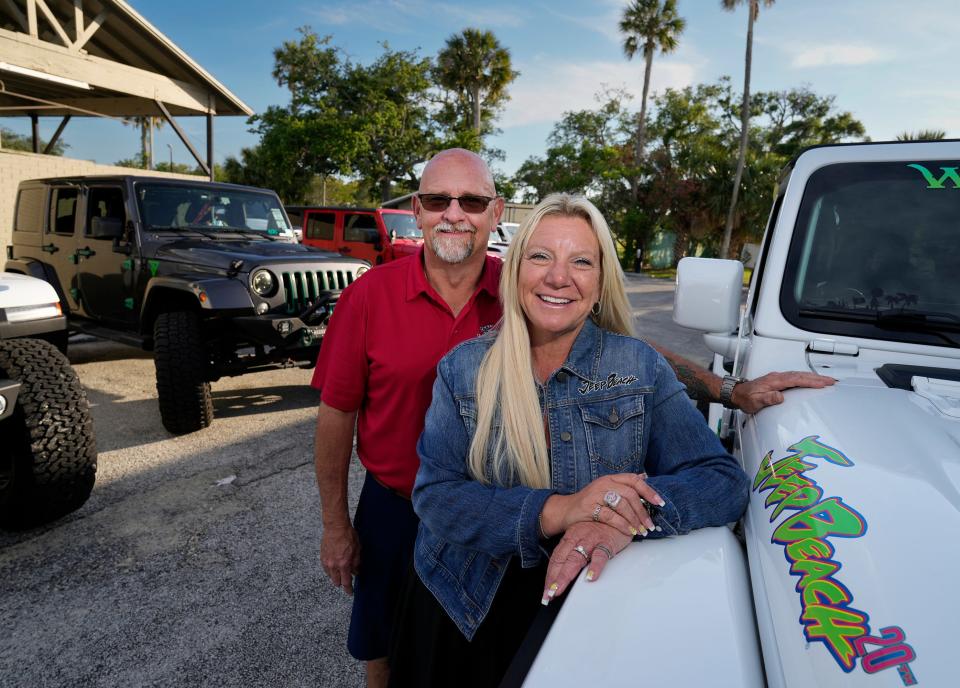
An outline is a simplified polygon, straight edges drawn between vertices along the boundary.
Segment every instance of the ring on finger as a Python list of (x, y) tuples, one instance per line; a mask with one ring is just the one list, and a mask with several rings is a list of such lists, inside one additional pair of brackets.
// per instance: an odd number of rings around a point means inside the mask
[(603, 499), (604, 503), (612, 509), (616, 509), (622, 498), (620, 494), (614, 490), (610, 490), (605, 493)]
[(592, 513), (592, 519), (595, 523), (600, 521), (600, 514), (603, 508), (603, 504), (597, 503)]
[(614, 553), (606, 546), (602, 544), (598, 544), (594, 547), (594, 551), (599, 550), (606, 554), (608, 560), (614, 558)]
[(584, 557), (584, 558), (588, 563), (590, 560), (590, 556), (582, 545), (578, 545), (572, 550)]

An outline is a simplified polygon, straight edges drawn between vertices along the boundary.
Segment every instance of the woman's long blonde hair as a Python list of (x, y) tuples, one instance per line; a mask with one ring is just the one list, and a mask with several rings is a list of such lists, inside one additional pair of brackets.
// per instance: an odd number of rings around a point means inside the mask
[[(551, 481), (550, 462), (533, 370), (527, 321), (521, 305), (518, 284), (520, 268), (530, 237), (547, 215), (584, 218), (596, 234), (600, 249), (600, 312), (592, 317), (600, 328), (627, 335), (633, 335), (632, 317), (624, 286), (624, 277), (608, 225), (596, 207), (583, 196), (555, 192), (536, 206), (518, 230), (506, 255), (500, 282), (500, 296), (503, 306), (503, 316), (496, 339), (484, 357), (477, 373), (477, 428), (470, 447), (469, 470), (474, 478), (484, 483), (519, 484), (537, 488), (549, 488)], [(494, 428), (495, 412), (499, 404), (501, 424)], [(487, 457), (492, 454), (492, 465)]]

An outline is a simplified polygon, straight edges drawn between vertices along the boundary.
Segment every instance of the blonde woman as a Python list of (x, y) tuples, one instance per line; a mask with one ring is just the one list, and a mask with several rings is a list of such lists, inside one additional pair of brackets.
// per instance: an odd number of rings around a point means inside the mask
[[(692, 529), (736, 521), (747, 504), (747, 478), (691, 405), (667, 362), (649, 346), (632, 336), (631, 315), (612, 238), (601, 213), (583, 197), (554, 193), (539, 204), (519, 230), (507, 255), (499, 286), (504, 313), (497, 331), (458, 346), (440, 362), (426, 425), (417, 447), (421, 462), (413, 493), (414, 508), (421, 520), (414, 556), (415, 574), (408, 583), (391, 654), (391, 685), (498, 685), (538, 608), (562, 593), (585, 565), (588, 580), (597, 580), (605, 563), (634, 539), (682, 534)], [(544, 549), (561, 537), (548, 561)]]

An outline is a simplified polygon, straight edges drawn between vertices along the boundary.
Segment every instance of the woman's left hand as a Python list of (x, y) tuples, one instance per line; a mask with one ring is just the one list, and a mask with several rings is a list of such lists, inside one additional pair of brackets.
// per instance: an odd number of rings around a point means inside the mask
[(577, 522), (568, 528), (551, 556), (548, 566), (542, 604), (547, 605), (555, 597), (562, 595), (584, 567), (588, 565), (587, 580), (593, 581), (598, 579), (607, 562), (629, 544), (632, 538), (615, 528), (603, 523), (587, 522)]

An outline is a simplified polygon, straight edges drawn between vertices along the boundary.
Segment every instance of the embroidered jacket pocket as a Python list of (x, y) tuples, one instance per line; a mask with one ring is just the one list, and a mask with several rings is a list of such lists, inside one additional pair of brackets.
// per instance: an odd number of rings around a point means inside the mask
[(616, 472), (632, 471), (640, 468), (642, 451), (643, 409), (643, 395), (630, 395), (595, 402), (581, 406), (588, 451), (591, 461), (600, 465), (601, 469)]

